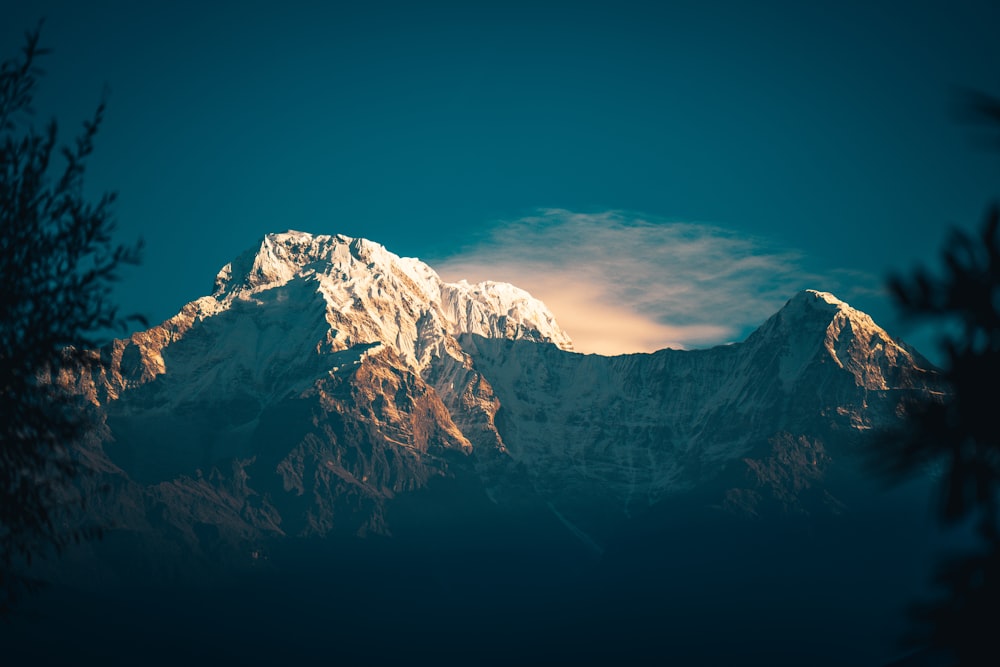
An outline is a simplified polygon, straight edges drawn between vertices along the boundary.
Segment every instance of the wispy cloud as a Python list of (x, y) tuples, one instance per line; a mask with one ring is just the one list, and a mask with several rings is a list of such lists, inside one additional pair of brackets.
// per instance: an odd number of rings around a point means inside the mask
[(494, 280), (511, 282), (544, 301), (573, 339), (578, 351), (608, 354), (654, 350), (666, 347), (699, 347), (736, 340), (776, 311), (790, 297), (803, 288), (817, 288), (838, 291), (848, 278), (852, 284), (876, 284), (875, 279), (841, 271), (820, 275), (806, 270), (801, 253), (715, 225), (662, 221), (619, 212), (584, 214), (560, 210), (550, 210), (497, 226), (482, 243), (432, 264), (445, 280)]

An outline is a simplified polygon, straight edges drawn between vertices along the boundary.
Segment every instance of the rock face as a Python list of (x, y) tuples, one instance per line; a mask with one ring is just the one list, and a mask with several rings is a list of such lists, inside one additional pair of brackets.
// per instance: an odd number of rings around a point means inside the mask
[(550, 346), (528, 345), (513, 341), (463, 336), (463, 344), (481, 373), (490, 380), (501, 406), (497, 421), (511, 457), (524, 463), (540, 492), (583, 522), (601, 509), (616, 508), (626, 515), (635, 509), (642, 511), (671, 495), (709, 483), (734, 466), (759, 470), (754, 457), (769, 457), (776, 440), (807, 438), (834, 447), (838, 460), (851, 453), (869, 431), (894, 423), (900, 400), (911, 393), (931, 390), (934, 375), (929, 364), (916, 352), (892, 338), (867, 316), (827, 293), (805, 290), (794, 297), (744, 342), (695, 351), (669, 350), (612, 357), (570, 354)]
[(91, 377), (71, 379), (105, 415), (107, 430), (89, 455), (116, 495), (99, 506), (116, 530), (129, 534), (168, 533), (197, 553), (227, 546), (250, 562), (270, 543), (285, 537), (392, 534), (391, 508), (436, 479), (463, 477), (500, 507), (528, 504), (558, 520), (584, 547), (601, 552), (622, 521), (679, 494), (716, 485), (719, 508), (754, 517), (772, 504), (788, 512), (841, 511), (842, 503), (822, 486), (829, 470), (849, 459), (871, 430), (894, 422), (901, 397), (934, 389), (934, 372), (921, 356), (883, 331), (867, 316), (825, 292), (801, 291), (744, 342), (696, 351), (669, 350), (612, 357), (578, 354), (548, 308), (524, 291), (504, 283), (444, 283), (430, 267), (363, 239), (289, 232), (271, 235), (219, 271), (212, 294), (193, 301), (164, 323), (101, 350), (109, 364)]

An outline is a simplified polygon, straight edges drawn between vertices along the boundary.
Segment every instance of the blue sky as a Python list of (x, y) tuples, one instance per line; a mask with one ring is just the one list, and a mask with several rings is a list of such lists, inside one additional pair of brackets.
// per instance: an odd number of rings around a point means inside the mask
[(967, 87), (1000, 93), (1000, 8), (994, 3), (751, 2), (557, 3), (50, 2), (35, 0), (3, 5), (2, 57), (14, 55), (24, 30), (46, 16), (43, 41), (53, 48), (36, 105), (41, 119), (56, 115), (67, 139), (110, 86), (109, 109), (87, 177), (90, 191), (118, 190), (119, 238), (146, 240), (145, 263), (127, 274), (117, 293), (124, 308), (160, 321), (210, 289), (217, 269), (269, 232), (291, 229), (369, 237), (397, 254), (421, 257), (450, 279), (487, 277), (514, 282), (546, 300), (560, 318), (560, 294), (570, 334), (590, 341), (619, 338), (628, 349), (702, 345), (739, 339), (802, 287), (831, 290), (905, 336), (880, 289), (887, 272), (934, 260), (949, 223), (974, 228), (997, 192), (1000, 156), (983, 149), (981, 131), (957, 121), (956, 90)]

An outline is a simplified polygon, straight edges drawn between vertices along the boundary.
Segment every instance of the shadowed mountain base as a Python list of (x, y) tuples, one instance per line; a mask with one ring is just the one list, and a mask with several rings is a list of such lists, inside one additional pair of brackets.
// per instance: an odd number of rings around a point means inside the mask
[(552, 663), (599, 664), (882, 665), (904, 652), (895, 642), (903, 629), (902, 608), (922, 583), (935, 542), (915, 508), (922, 489), (902, 489), (882, 498), (878, 513), (852, 523), (796, 517), (748, 522), (707, 507), (708, 495), (691, 494), (630, 520), (598, 560), (551, 514), (527, 506), (522, 513), (499, 509), (476, 486), (442, 478), (392, 507), (392, 538), (283, 541), (260, 572), (238, 576), (218, 585), (165, 588), (154, 584), (94, 592), (57, 587), (36, 600), (33, 610), (1, 630), (10, 665), (47, 663), (118, 664), (471, 664)]

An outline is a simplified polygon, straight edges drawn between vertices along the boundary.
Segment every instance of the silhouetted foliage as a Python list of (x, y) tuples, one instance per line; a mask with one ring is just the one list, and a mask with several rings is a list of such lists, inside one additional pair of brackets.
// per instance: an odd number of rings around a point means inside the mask
[(946, 275), (936, 279), (924, 268), (917, 269), (909, 279), (894, 277), (889, 282), (897, 303), (910, 317), (934, 317), (958, 328), (958, 333), (948, 335), (941, 340), (945, 359), (942, 375), (949, 389), (948, 399), (912, 405), (909, 425), (893, 463), (897, 472), (906, 473), (942, 458), (947, 466), (943, 486), (942, 519), (950, 523), (964, 520), (979, 512), (979, 528), (985, 537), (995, 539), (997, 535), (997, 495), (1000, 488), (1000, 431), (997, 427), (996, 394), (991, 390), (1000, 374), (1000, 213), (993, 207), (977, 239), (957, 229), (952, 231), (943, 253)]
[[(994, 635), (1000, 615), (1000, 437), (997, 384), (1000, 374), (1000, 212), (994, 205), (976, 236), (953, 228), (942, 252), (944, 273), (937, 277), (921, 266), (908, 277), (893, 276), (888, 283), (898, 305), (906, 317), (938, 320), (947, 332), (940, 341), (945, 358), (940, 372), (947, 392), (938, 398), (914, 399), (905, 406), (909, 416), (903, 429), (887, 438), (880, 464), (895, 477), (906, 477), (938, 465), (941, 475), (940, 519), (946, 526), (972, 522), (980, 543), (968, 554), (951, 558), (941, 565), (934, 580), (945, 592), (944, 597), (914, 606), (915, 640), (950, 652), (960, 665), (999, 664), (1000, 645)], [(994, 98), (983, 95), (972, 99), (982, 117), (1000, 125), (1000, 106)]]
[(100, 363), (100, 356), (90, 353), (102, 332), (123, 327), (128, 318), (121, 318), (110, 299), (110, 289), (120, 265), (138, 263), (140, 248), (112, 244), (114, 194), (106, 194), (93, 203), (84, 200), (82, 188), (84, 168), (105, 110), (102, 102), (72, 146), (59, 148), (63, 164), (56, 166), (57, 126), (53, 119), (40, 132), (31, 125), (34, 112), (31, 106), (41, 73), (36, 60), (49, 51), (39, 47), (40, 27), (28, 33), (20, 55), (0, 64), (0, 612), (7, 610), (15, 594), (30, 581), (15, 574), (18, 565), (87, 536), (83, 530), (69, 529), (68, 512), (84, 501), (72, 485), (81, 468), (72, 448), (94, 428), (93, 417), (75, 394), (60, 381)]
[[(961, 96), (960, 117), (971, 123), (982, 124), (995, 131), (1000, 130), (1000, 98), (975, 90), (963, 90)], [(1000, 150), (1000, 137), (993, 137), (986, 143), (995, 150)]]

